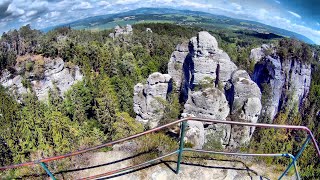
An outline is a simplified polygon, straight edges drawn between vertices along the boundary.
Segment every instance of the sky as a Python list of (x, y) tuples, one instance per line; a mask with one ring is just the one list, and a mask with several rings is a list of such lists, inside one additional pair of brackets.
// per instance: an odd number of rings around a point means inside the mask
[(111, 14), (135, 9), (143, 7), (162, 7), (180, 9), (186, 9), (207, 12), (214, 14), (223, 15), (240, 19), (252, 20), (276, 27), (292, 31), (306, 36), (318, 44), (320, 44), (320, 0), (101, 0), (103, 1), (95, 0), (0, 0), (0, 33), (9, 31), (11, 29), (17, 29), (23, 25), (30, 24), (32, 28), (40, 29), (52, 26), (70, 22), (88, 17), (107, 14)]

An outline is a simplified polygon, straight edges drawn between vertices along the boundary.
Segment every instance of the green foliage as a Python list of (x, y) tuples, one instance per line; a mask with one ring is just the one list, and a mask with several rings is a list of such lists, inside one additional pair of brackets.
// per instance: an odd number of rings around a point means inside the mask
[(278, 53), (281, 59), (283, 60), (291, 58), (292, 59), (298, 59), (305, 63), (311, 63), (313, 59), (312, 54), (312, 50), (310, 46), (305, 43), (302, 42), (294, 39), (284, 38), (279, 41), (277, 48)]
[(77, 83), (72, 86), (72, 88), (65, 93), (65, 100), (63, 101), (63, 105), (64, 113), (68, 115), (69, 117), (75, 121), (84, 122), (87, 118), (87, 116), (89, 112), (92, 107), (91, 105), (93, 100), (91, 93), (92, 93), (89, 87), (83, 81)]
[(94, 99), (94, 111), (96, 118), (100, 123), (102, 127), (102, 130), (107, 134), (111, 136), (114, 133), (115, 129), (113, 129), (112, 124), (117, 121), (116, 120), (116, 113), (117, 113), (119, 109), (118, 104), (118, 100), (112, 84), (111, 83), (110, 78), (106, 77), (102, 77), (102, 79), (99, 79), (96, 85), (97, 85), (96, 91), (94, 93), (95, 98)]
[(26, 71), (31, 72), (33, 70), (34, 62), (30, 61), (26, 63), (25, 66)]
[(205, 138), (207, 138), (207, 142), (204, 145), (203, 149), (207, 150), (211, 150), (218, 151), (223, 150), (223, 148), (220, 141), (216, 139), (221, 139), (219, 138), (218, 138), (212, 134), (209, 135)]
[(118, 113), (116, 114), (117, 118), (116, 122), (114, 122), (112, 126), (115, 131), (115, 133), (111, 136), (113, 136), (112, 139), (115, 140), (116, 140), (133, 135), (139, 133), (143, 131), (143, 125), (139, 123), (136, 122), (128, 113), (124, 112), (120, 113)]
[(154, 133), (143, 136), (137, 140), (137, 142), (138, 148), (136, 152), (139, 154), (140, 153), (145, 153), (145, 154), (134, 160), (136, 164), (141, 163), (146, 161), (160, 156), (169, 153), (178, 149), (178, 144), (175, 140), (161, 132), (157, 133)]
[(159, 97), (156, 97), (156, 100), (162, 105), (163, 109), (163, 116), (161, 120), (160, 121), (160, 125), (166, 124), (178, 119), (179, 116), (182, 108), (180, 103), (179, 102), (179, 97), (178, 93), (177, 93), (172, 92), (168, 95), (167, 100), (165, 100)]
[(200, 85), (197, 85), (195, 90), (203, 90), (207, 88), (211, 88), (214, 87), (214, 79), (213, 79), (210, 77), (207, 76), (203, 78), (204, 79), (200, 81), (199, 84)]

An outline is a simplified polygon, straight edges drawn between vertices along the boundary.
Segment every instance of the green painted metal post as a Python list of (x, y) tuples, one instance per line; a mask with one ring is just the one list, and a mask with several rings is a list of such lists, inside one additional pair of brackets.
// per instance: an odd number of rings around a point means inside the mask
[(178, 153), (178, 157), (177, 164), (176, 174), (178, 174), (180, 170), (180, 166), (183, 152), (184, 146), (184, 137), (185, 133), (186, 121), (183, 121), (181, 125), (180, 141), (179, 149)]
[[(291, 168), (291, 167), (295, 165), (296, 162), (299, 158), (307, 146), (311, 138), (311, 136), (309, 135), (299, 151), (293, 160), (289, 165), (287, 168), (282, 174), (279, 178), (279, 180), (281, 180), (287, 173)], [(299, 176), (296, 178), (300, 178)]]
[(298, 180), (300, 180), (301, 179), (299, 174), (296, 162), (295, 158), (294, 161), (294, 166), (296, 177)]
[(40, 162), (40, 164), (42, 167), (50, 177), (52, 180), (56, 180), (56, 178), (54, 176), (47, 167), (45, 163), (44, 162)]

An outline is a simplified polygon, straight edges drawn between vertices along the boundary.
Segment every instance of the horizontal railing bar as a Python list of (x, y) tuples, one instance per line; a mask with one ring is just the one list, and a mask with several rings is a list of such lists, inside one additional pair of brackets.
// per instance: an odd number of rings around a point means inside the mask
[(145, 162), (137, 165), (130, 166), (123, 168), (112, 171), (110, 171), (106, 173), (101, 174), (88, 177), (79, 179), (80, 180), (88, 180), (100, 178), (106, 177), (112, 175), (113, 175), (130, 170), (132, 170), (146, 165), (151, 164), (164, 158), (170, 156), (179, 152), (179, 150), (175, 150), (177, 151), (174, 151), (165, 155), (159, 157)]
[(212, 151), (199, 149), (185, 148), (184, 147), (183, 151), (202, 152), (201, 153), (219, 154), (227, 155), (242, 156), (253, 156), (270, 157), (288, 157), (292, 159), (293, 158), (294, 160), (294, 156), (288, 153), (286, 153), (280, 154), (282, 153), (274, 154), (260, 154), (244, 153), (238, 153), (226, 152)]
[(58, 156), (50, 157), (34, 161), (18, 164), (1, 167), (0, 166), (0, 170), (3, 170), (26, 166), (34, 165), (43, 162), (47, 162), (65, 158), (81, 154), (87, 152), (110, 146), (142, 136), (148, 134), (152, 133), (179, 123), (185, 121), (193, 120), (194, 121), (206, 122), (217, 123), (235, 125), (252, 126), (266, 128), (281, 128), (290, 129), (303, 130), (307, 132), (310, 136), (314, 145), (316, 150), (319, 157), (320, 159), (320, 151), (316, 141), (310, 129), (304, 126), (283, 125), (271, 124), (252, 123), (244, 122), (231, 121), (217, 120), (205, 119), (201, 118), (189, 117), (187, 118), (181, 119), (155, 128), (150, 130), (145, 131), (131, 136), (114, 141), (103, 144), (93, 147), (81, 150)]

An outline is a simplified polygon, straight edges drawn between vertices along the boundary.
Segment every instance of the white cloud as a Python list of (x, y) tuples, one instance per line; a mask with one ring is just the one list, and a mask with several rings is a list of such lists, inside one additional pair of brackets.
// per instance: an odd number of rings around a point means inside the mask
[(0, 27), (4, 27), (8, 24), (6, 22), (0, 22)]
[(256, 14), (257, 19), (262, 20), (266, 19), (267, 16), (269, 16), (268, 11), (266, 9), (262, 8), (257, 11), (257, 16)]
[(109, 2), (105, 1), (99, 1), (97, 4), (97, 5), (102, 6), (110, 6), (111, 4)]
[(61, 12), (55, 11), (51, 11), (53, 12), (50, 12), (44, 15), (45, 18), (55, 18), (61, 15)]
[(90, 4), (92, 3), (86, 2), (82, 2), (79, 4), (77, 4), (72, 7), (71, 10), (81, 10), (90, 9), (94, 7)]
[(33, 15), (37, 14), (38, 11), (32, 10), (30, 12), (29, 10), (26, 14), (27, 17), (33, 16)]
[(277, 0), (274, 0), (276, 3), (281, 4), (281, 2)]
[(116, 3), (116, 4), (120, 4), (123, 5), (137, 3), (141, 1), (142, 0), (117, 0)]
[(315, 24), (318, 26), (320, 26), (320, 23), (318, 22)]
[(273, 18), (277, 20), (277, 23), (281, 24), (284, 23), (289, 24), (292, 22), (290, 20), (282, 17), (276, 16)]
[(288, 11), (290, 14), (300, 19), (301, 19), (301, 16), (298, 14), (294, 12), (290, 11)]
[(182, 0), (177, 2), (178, 4), (178, 5), (186, 7), (201, 8), (209, 8), (213, 6), (210, 4), (204, 3), (204, 4), (196, 2), (194, 2), (187, 0)]
[(12, 4), (9, 5), (7, 11), (5, 12), (12, 13), (13, 16), (19, 16), (24, 14), (26, 12), (24, 10), (15, 6), (16, 5), (12, 3)]
[(239, 4), (235, 3), (231, 3), (231, 6), (235, 8), (237, 10), (242, 10), (242, 6)]

